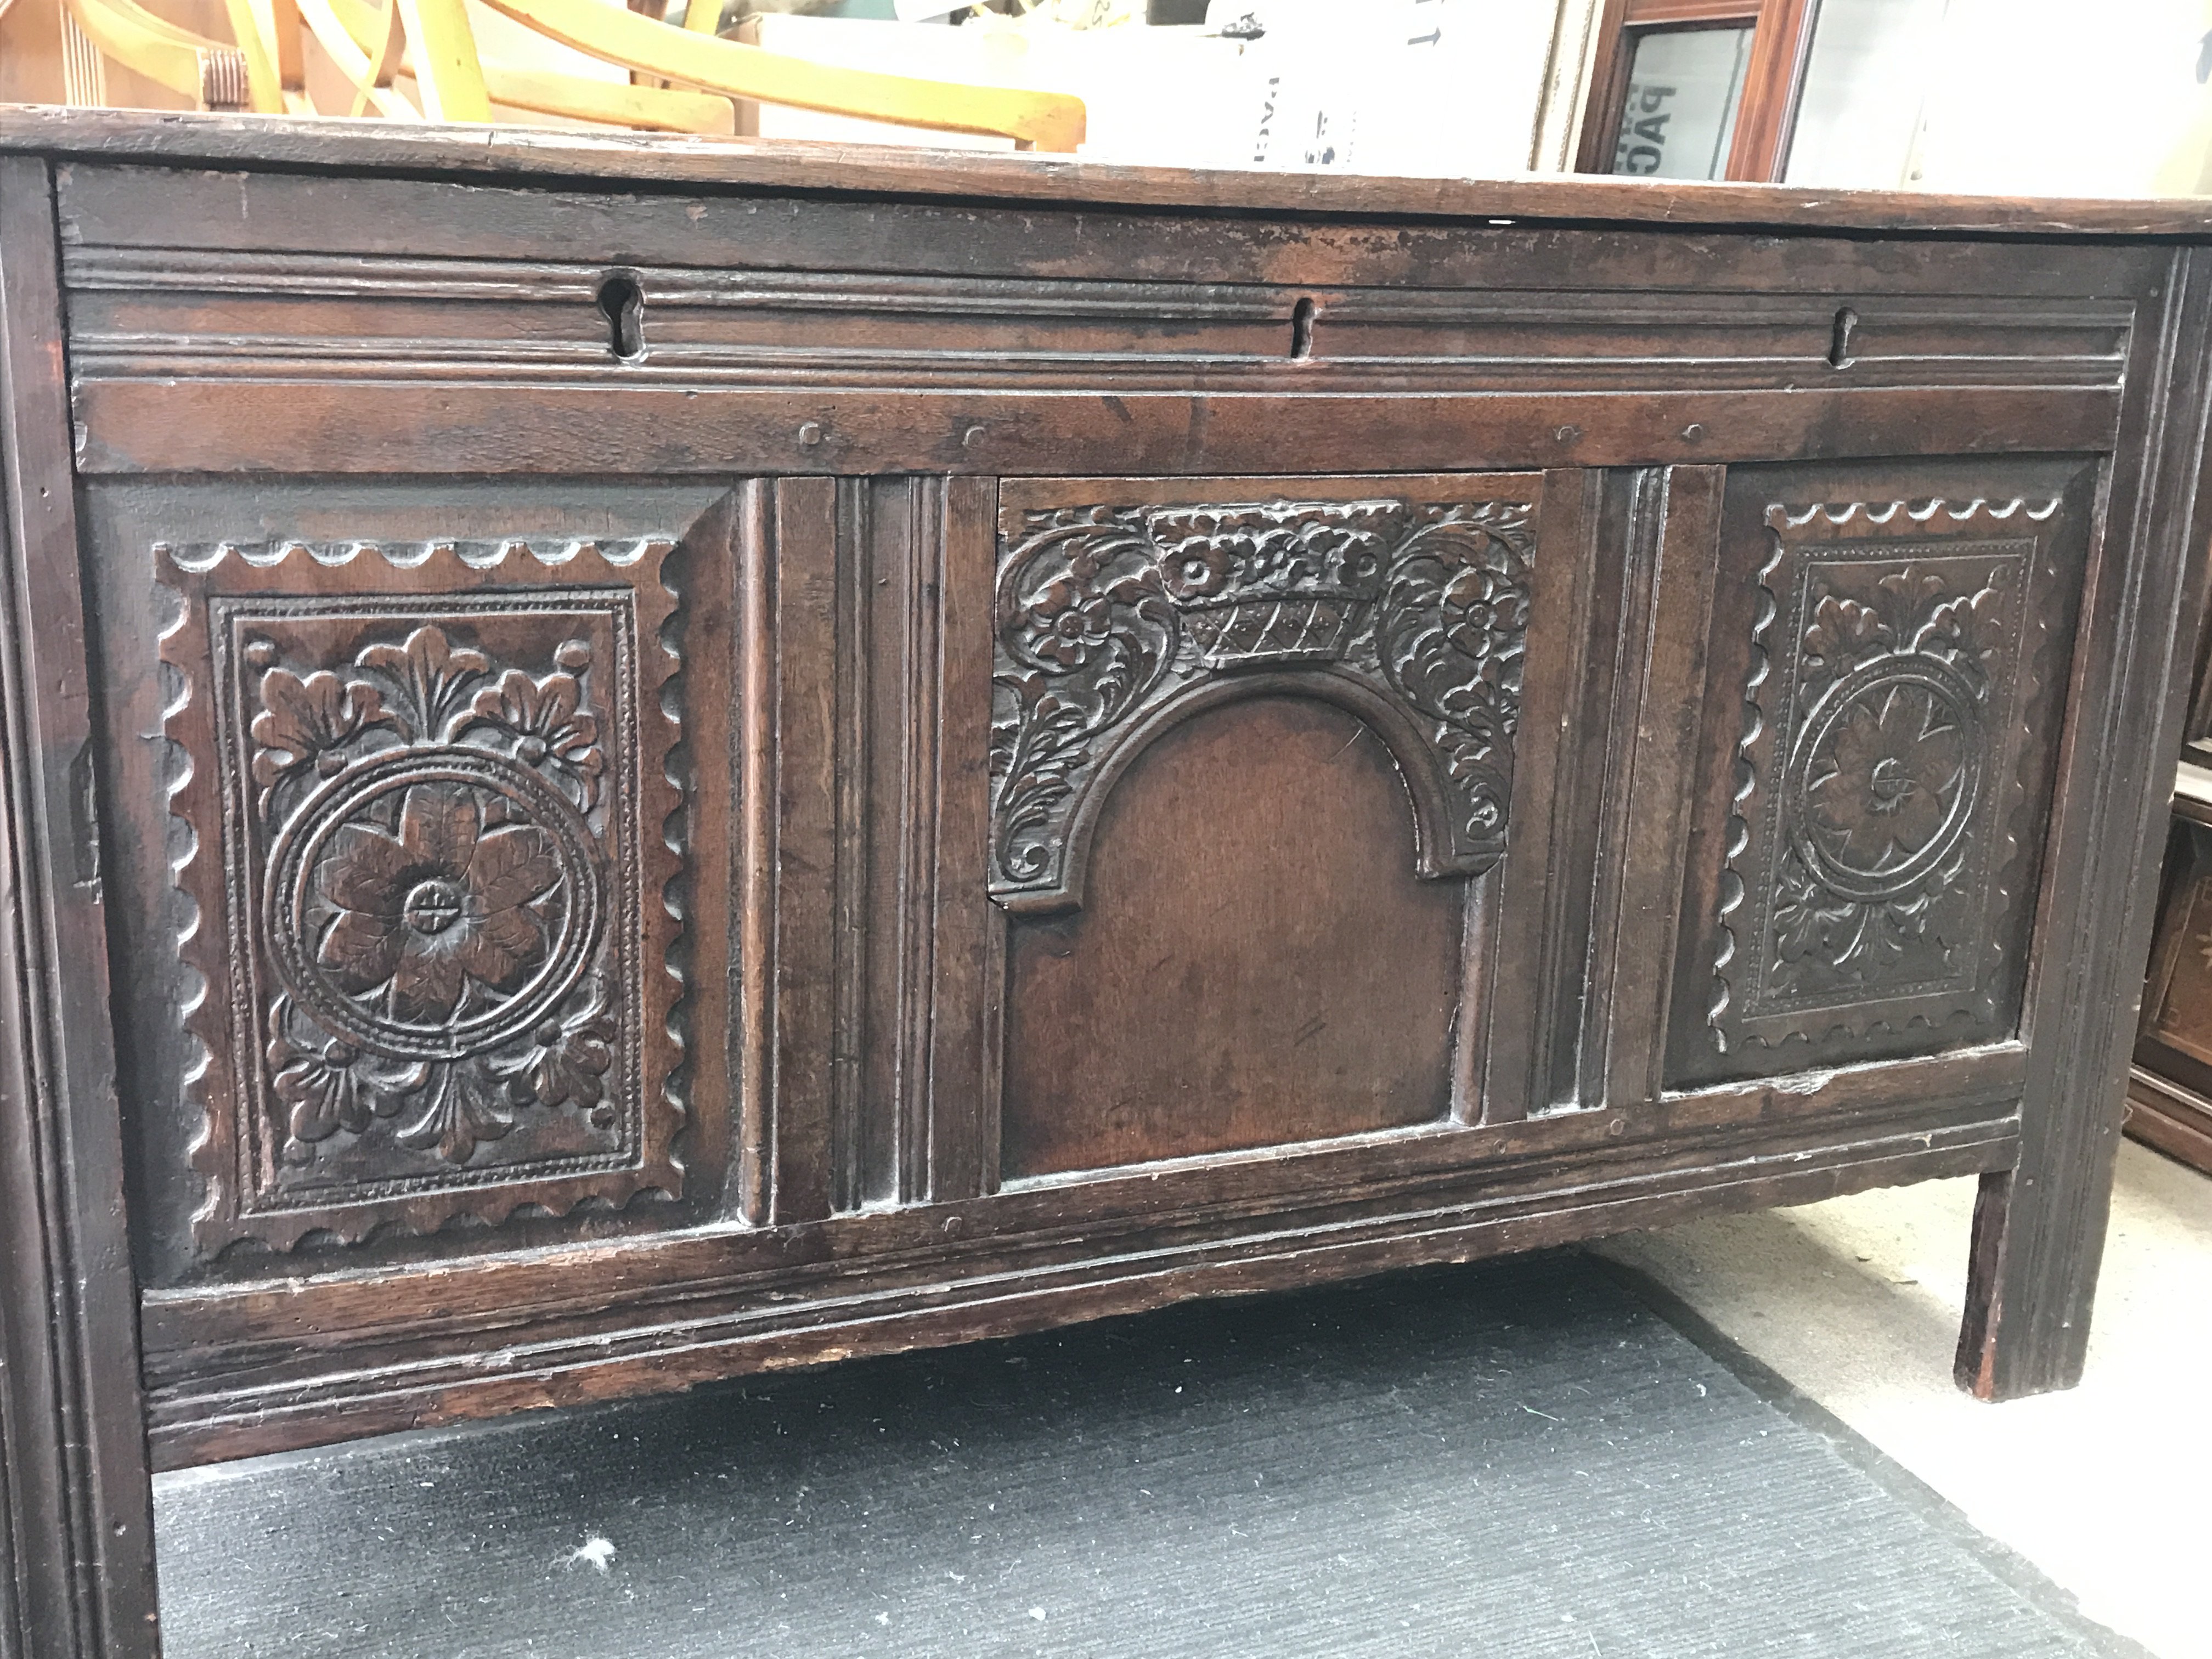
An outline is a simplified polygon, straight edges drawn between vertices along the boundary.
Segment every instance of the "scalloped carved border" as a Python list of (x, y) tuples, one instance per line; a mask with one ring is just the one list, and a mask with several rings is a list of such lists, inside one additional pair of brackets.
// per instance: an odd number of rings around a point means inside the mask
[(174, 678), (163, 729), (172, 749), (170, 811), (186, 826), (174, 882), (196, 914), (179, 935), (185, 1025), (200, 1052), (189, 1079), (205, 1115), (192, 1162), (209, 1183), (193, 1237), (210, 1256), (246, 1239), (286, 1249), (313, 1236), (355, 1244), (386, 1230), (427, 1233), (462, 1218), (495, 1227), (520, 1210), (554, 1215), (683, 1192), (681, 909), (680, 665), (667, 632), (678, 605), (663, 569), (678, 538), (655, 535), (610, 543), (569, 538), (155, 544), (156, 574), (179, 603), (160, 654)]
[(532, 562), (547, 569), (563, 569), (580, 560), (625, 570), (650, 560), (655, 566), (676, 544), (672, 537), (659, 536), (605, 540), (575, 538), (437, 538), (418, 541), (360, 540), (324, 541), (284, 538), (258, 542), (232, 540), (189, 544), (155, 543), (155, 560), (190, 574), (204, 574), (234, 560), (259, 569), (276, 569), (295, 561), (308, 561), (327, 568), (343, 568), (365, 557), (380, 559), (392, 569), (416, 570), (435, 560), (450, 557), (472, 570), (494, 570)]
[[(1911, 1028), (1983, 1027), (1994, 1037), (2008, 951), (2004, 925), (2034, 860), (2029, 823), (2039, 808), (2032, 780), (2047, 747), (2029, 720), (2051, 678), (2057, 630), (2034, 625), (2031, 594), (2057, 578), (2054, 534), (2063, 501), (1775, 503), (1765, 511), (1770, 556), (1761, 568), (1723, 857), (1706, 1029), (1717, 1051), (1814, 1045)], [(1854, 568), (1856, 581), (1823, 580)]]

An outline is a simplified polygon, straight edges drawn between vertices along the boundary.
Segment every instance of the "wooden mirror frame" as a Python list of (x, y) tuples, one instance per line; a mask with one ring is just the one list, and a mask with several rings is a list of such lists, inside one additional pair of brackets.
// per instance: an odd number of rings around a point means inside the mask
[(1633, 50), (1640, 34), (1661, 27), (1749, 27), (1753, 29), (1752, 53), (1723, 178), (1741, 182), (1781, 182), (1786, 167), (1820, 0), (1605, 0), (1595, 58), (1596, 65), (1575, 166), (1576, 172), (1610, 174), (1627, 91)]

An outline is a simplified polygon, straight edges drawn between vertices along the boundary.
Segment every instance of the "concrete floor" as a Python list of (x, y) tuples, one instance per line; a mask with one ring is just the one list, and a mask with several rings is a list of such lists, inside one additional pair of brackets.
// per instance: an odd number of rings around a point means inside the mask
[(2212, 1444), (2195, 1407), (2212, 1372), (2212, 1180), (2129, 1141), (2124, 1146), (2085, 1380), (2077, 1389), (1995, 1407), (1956, 1390), (1949, 1376), (1962, 1298), (1974, 1182), (1962, 1179), (1868, 1193), (1795, 1209), (1716, 1219), (1607, 1242), (1601, 1252), (1650, 1276), (1737, 1345), (1857, 1432), (2076, 1598), (2082, 1613), (2167, 1659), (2212, 1659), (2212, 1624), (2203, 1588), (2212, 1573)]

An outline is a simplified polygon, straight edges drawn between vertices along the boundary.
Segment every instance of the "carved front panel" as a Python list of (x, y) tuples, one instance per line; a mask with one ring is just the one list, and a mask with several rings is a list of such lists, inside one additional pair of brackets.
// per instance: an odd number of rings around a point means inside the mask
[(1506, 854), (1538, 576), (1541, 475), (1453, 475), (1356, 477), (1006, 480), (1000, 486), (995, 572), (986, 883), (994, 901), (997, 1107), (994, 1176), (1011, 1182), (1418, 1129), (1479, 1118), (1490, 1007), (1484, 878)]
[(183, 611), (163, 650), (184, 680), (167, 726), (189, 768), (172, 800), (193, 839), (178, 879), (200, 911), (185, 953), (207, 984), (190, 1023), (205, 1047), (206, 1134), (195, 1157), (213, 1192), (196, 1228), (204, 1248), (246, 1236), (287, 1245), (315, 1231), (356, 1239), (390, 1220), (426, 1230), (459, 1214), (495, 1223), (524, 1203), (563, 1212), (586, 1198), (623, 1202), (646, 1188), (676, 1194), (672, 943), (667, 823), (680, 804), (665, 771), (676, 731), (665, 685), (676, 665), (659, 637), (672, 602), (658, 578), (667, 541), (562, 543), (161, 547), (155, 557)]
[[(1835, 1060), (1996, 1039), (2013, 1030), (2045, 808), (2043, 781), (2057, 738), (2081, 538), (2066, 500), (2048, 491), (2001, 499), (1765, 501), (1758, 505), (1759, 564), (1749, 580), (1747, 640), (1732, 653), (1717, 644), (1717, 671), (1741, 691), (1717, 836), (1707, 837), (1721, 864), (1696, 946), (1705, 959), (1700, 1030), (1676, 1008), (1676, 1069), (1694, 1076), (1784, 1070)], [(1737, 492), (1738, 549), (1748, 539), (1749, 506)]]
[(1449, 489), (1397, 495), (1379, 480), (1363, 498), (1010, 506), (1002, 514), (995, 617), (990, 880), (992, 894), (1012, 910), (1050, 910), (1080, 902), (1087, 841), (1103, 799), (1123, 765), (1161, 730), (1203, 703), (1275, 684), (1340, 701), (1376, 729), (1397, 757), (1415, 796), (1422, 874), (1480, 874), (1504, 850), (1534, 550), (1534, 491), (1522, 479), (1528, 499), (1453, 499)]

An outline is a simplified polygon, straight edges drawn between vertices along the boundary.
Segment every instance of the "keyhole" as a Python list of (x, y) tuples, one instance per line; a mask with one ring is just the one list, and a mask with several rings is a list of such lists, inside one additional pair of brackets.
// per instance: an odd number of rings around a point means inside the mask
[(1316, 305), (1311, 297), (1302, 297), (1295, 305), (1291, 319), (1291, 342), (1290, 356), (1294, 360), (1303, 361), (1311, 358)]
[(623, 361), (633, 361), (643, 356), (642, 317), (643, 295), (635, 278), (620, 274), (605, 277), (598, 290), (597, 306), (609, 325), (609, 348), (614, 356)]
[(1844, 306), (1836, 312), (1833, 322), (1831, 346), (1827, 360), (1832, 368), (1840, 369), (1849, 367), (1852, 362), (1853, 338), (1859, 319), (1855, 309)]

